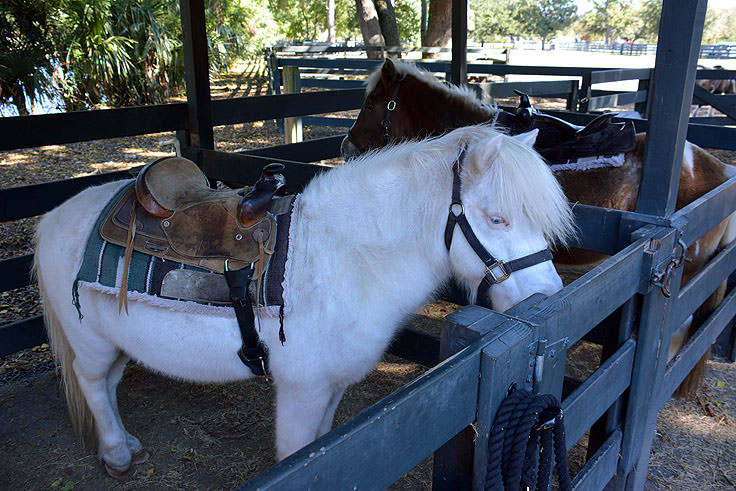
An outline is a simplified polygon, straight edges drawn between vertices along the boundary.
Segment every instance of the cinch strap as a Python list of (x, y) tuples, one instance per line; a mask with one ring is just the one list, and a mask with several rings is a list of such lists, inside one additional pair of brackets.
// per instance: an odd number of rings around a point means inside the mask
[(241, 360), (255, 375), (268, 377), (267, 371), (268, 361), (267, 353), (260, 341), (255, 326), (255, 320), (250, 297), (247, 290), (254, 268), (243, 268), (239, 270), (229, 270), (225, 267), (224, 275), (230, 289), (230, 295), (236, 315), (243, 343), (237, 354)]

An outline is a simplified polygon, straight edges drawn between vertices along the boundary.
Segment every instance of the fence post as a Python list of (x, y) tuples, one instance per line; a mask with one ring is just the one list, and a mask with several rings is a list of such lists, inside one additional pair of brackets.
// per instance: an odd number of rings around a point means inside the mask
[[(641, 312), (631, 385), (626, 413), (618, 473), (616, 478), (620, 484), (626, 478), (626, 489), (643, 489), (647, 473), (647, 466), (657, 418), (659, 393), (657, 388), (661, 386), (665, 373), (669, 344), (667, 314), (670, 302), (658, 288), (651, 287), (644, 297)], [(650, 241), (649, 253), (653, 258), (651, 263), (655, 268), (670, 258), (676, 245), (677, 233), (674, 229), (661, 229)], [(672, 279), (674, 299), (679, 291), (679, 275)]]
[(588, 112), (588, 107), (590, 98), (592, 95), (592, 72), (586, 72), (582, 77), (579, 96), (580, 95), (578, 111), (581, 112)]
[(579, 88), (577, 80), (571, 82), (570, 92), (568, 94), (566, 104), (566, 111), (575, 111), (577, 108), (577, 104), (579, 97)]
[(648, 118), (648, 110), (650, 98), (649, 90), (650, 84), (650, 79), (640, 79), (639, 81), (637, 91), (647, 91), (647, 97), (645, 101), (636, 103), (634, 109), (645, 118)]
[[(500, 352), (493, 355), (490, 360), (491, 364), (498, 364), (499, 357), (505, 361), (501, 364), (506, 366), (513, 361), (514, 370), (512, 374), (504, 369), (480, 368), (486, 375), (485, 381), (494, 386), (480, 389), (481, 399), (478, 406), (485, 408), (484, 416), (479, 412), (478, 427), (467, 427), (461, 432), (435, 452), (433, 475), (433, 490), (456, 490), (477, 489), (479, 481), (484, 475), (487, 446), (492, 416), (503, 398), (491, 397), (505, 392), (511, 382), (517, 382), (520, 388), (531, 389), (531, 377), (526, 382), (526, 377), (531, 373), (531, 361), (528, 341), (521, 350), (529, 356), (520, 356), (516, 350), (513, 355), (508, 352)], [(493, 311), (475, 305), (466, 307), (448, 316), (442, 331), (440, 350), (440, 358), (445, 359), (460, 351), (474, 342), (493, 331), (495, 340), (501, 339), (508, 340), (508, 333), (515, 330), (507, 318)], [(535, 294), (512, 308), (506, 314), (515, 316), (520, 315), (545, 298), (543, 294)], [(526, 326), (521, 326), (524, 336), (535, 335), (524, 330)], [(487, 359), (487, 355), (484, 351), (483, 360)]]
[[(285, 143), (289, 144), (303, 141), (303, 129), (301, 117), (284, 118), (284, 127)], [(296, 66), (283, 66), (283, 81), (285, 93), (300, 93), (299, 68)]]

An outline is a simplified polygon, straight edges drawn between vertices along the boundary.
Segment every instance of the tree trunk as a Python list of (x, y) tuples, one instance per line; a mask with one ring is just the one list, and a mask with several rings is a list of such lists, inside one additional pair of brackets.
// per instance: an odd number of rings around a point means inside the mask
[[(355, 0), (358, 19), (365, 46), (385, 46), (384, 39), (380, 27), (376, 10), (372, 0)], [(379, 51), (367, 51), (368, 58), (381, 59), (383, 54)]]
[(26, 100), (24, 92), (22, 86), (18, 83), (11, 83), (11, 93), (14, 105), (16, 106), (19, 115), (21, 116), (30, 115), (26, 105)]
[[(430, 47), (448, 47), (452, 37), (452, 0), (430, 0), (427, 30), (426, 37), (426, 45)], [(428, 54), (426, 58), (438, 58), (440, 54)]]
[(336, 41), (335, 18), (335, 0), (327, 0), (327, 13), (328, 35), (328, 42), (333, 45)]
[(427, 27), (428, 5), (428, 0), (421, 0), (421, 6), (420, 41), (420, 46), (426, 46)]
[[(391, 0), (375, 0), (375, 4), (379, 22), (386, 46), (400, 48), (400, 40), (394, 7), (393, 6)], [(400, 57), (400, 52), (396, 55)]]

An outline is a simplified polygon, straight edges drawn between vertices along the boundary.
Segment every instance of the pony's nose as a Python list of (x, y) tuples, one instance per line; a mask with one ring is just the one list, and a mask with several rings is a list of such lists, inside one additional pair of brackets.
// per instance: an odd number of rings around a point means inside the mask
[(349, 160), (358, 156), (359, 155), (359, 151), (356, 145), (351, 142), (347, 135), (343, 140), (341, 144), (341, 154), (344, 160)]

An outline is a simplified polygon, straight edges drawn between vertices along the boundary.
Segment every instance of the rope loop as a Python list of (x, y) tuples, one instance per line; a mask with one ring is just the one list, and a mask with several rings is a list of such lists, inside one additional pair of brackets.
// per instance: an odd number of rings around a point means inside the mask
[(536, 395), (524, 390), (516, 390), (505, 398), (496, 415), (489, 439), (489, 450), (485, 486), (486, 490), (502, 491), (517, 490), (523, 484), (530, 489), (543, 490), (549, 489), (553, 454), (560, 490), (566, 491), (571, 489), (566, 449), (562, 408), (557, 398), (550, 394)]

